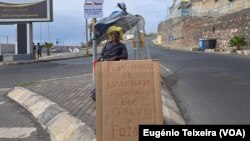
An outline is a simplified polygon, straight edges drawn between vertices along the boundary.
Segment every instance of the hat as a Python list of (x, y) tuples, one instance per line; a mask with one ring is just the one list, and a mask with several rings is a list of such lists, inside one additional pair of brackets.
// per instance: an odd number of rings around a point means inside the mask
[(122, 40), (123, 33), (123, 29), (120, 27), (116, 26), (112, 26), (108, 28), (107, 33), (108, 36), (111, 41), (112, 39), (112, 35), (110, 35), (114, 32), (118, 32), (120, 35), (120, 40)]

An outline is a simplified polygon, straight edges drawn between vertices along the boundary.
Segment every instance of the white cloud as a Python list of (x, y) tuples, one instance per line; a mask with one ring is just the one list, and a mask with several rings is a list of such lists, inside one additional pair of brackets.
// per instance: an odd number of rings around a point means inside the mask
[[(78, 44), (85, 39), (83, 35), (84, 29), (84, 20), (83, 5), (85, 0), (71, 0), (73, 1), (65, 0), (54, 0), (54, 22), (50, 24), (51, 36), (52, 40), (61, 39), (65, 41), (65, 44)], [(171, 6), (172, 0), (115, 0), (104, 0), (104, 16), (107, 16), (113, 12), (118, 10), (117, 5), (118, 2), (125, 2), (127, 6), (129, 12), (133, 14), (137, 14), (141, 15), (145, 18), (146, 22), (146, 28), (147, 32), (156, 32), (157, 27), (158, 23), (166, 18), (166, 12), (167, 6)], [(34, 37), (38, 42), (40, 39), (40, 24), (36, 23), (34, 27)], [(42, 30), (43, 40), (48, 38), (48, 34), (47, 23), (42, 23)], [(4, 33), (9, 33), (5, 30), (14, 30), (8, 27), (8, 29), (4, 29)], [(15, 36), (12, 32), (10, 36)], [(0, 35), (3, 30), (2, 31), (0, 27)]]

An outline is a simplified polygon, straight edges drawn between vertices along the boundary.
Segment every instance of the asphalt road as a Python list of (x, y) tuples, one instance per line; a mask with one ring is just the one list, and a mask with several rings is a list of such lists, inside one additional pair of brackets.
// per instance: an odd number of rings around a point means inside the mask
[(185, 119), (188, 124), (250, 124), (250, 61), (250, 57), (235, 56), (229, 55), (222, 55), (210, 54), (195, 52), (190, 52), (169, 50), (151, 47), (150, 50), (153, 58), (160, 59), (161, 64), (168, 68), (173, 73), (168, 73), (163, 76), (166, 83), (177, 103)]
[(22, 108), (16, 103), (12, 101), (5, 97), (5, 94), (9, 91), (4, 89), (0, 89), (0, 137), (0, 141), (50, 141), (49, 135), (43, 130), (41, 126), (37, 124), (37, 123), (31, 115), (31, 114), (27, 112), (24, 108)]
[(4, 88), (10, 88), (17, 84), (21, 84), (25, 82), (29, 82), (41, 80), (46, 79), (51, 79), (61, 77), (80, 75), (88, 73), (91, 73), (92, 70), (90, 65), (91, 63), (91, 58), (79, 58), (81, 59), (64, 60), (60, 61), (56, 61), (44, 63), (40, 63), (21, 65), (0, 66), (0, 127), (0, 141), (50, 141), (49, 136), (46, 131), (43, 130), (40, 125), (38, 125), (36, 120), (34, 119), (32, 115), (19, 105), (7, 98), (6, 95), (9, 90)]
[(92, 71), (91, 64), (92, 57), (87, 57), (85, 58), (73, 59), (57, 61), (46, 62), (36, 63), (32, 64), (18, 65), (0, 66), (0, 88), (8, 88), (12, 87), (16, 84), (26, 82), (48, 79), (52, 79), (60, 77), (66, 77), (71, 76), (80, 75), (93, 72)]
[[(160, 59), (161, 64), (163, 65), (162, 70), (167, 70), (162, 75), (171, 93), (174, 97), (185, 119), (188, 124), (250, 124), (250, 58), (246, 57), (227, 55), (219, 55), (194, 52), (177, 51), (158, 48), (150, 47), (151, 57), (154, 59)], [(81, 75), (92, 72), (91, 62), (92, 58), (88, 56), (87, 58), (83, 58), (48, 62), (22, 65), (0, 66), (0, 88), (9, 88), (19, 83), (70, 76)], [(1, 109), (0, 107), (2, 115), (0, 121), (0, 129), (4, 124), (8, 123), (7, 120), (1, 120), (9, 117), (7, 109)], [(34, 122), (28, 113), (18, 112), (26, 119), (31, 123), (30, 127), (40, 128), (36, 126)], [(128, 46), (130, 59), (134, 59), (134, 49), (132, 48), (130, 42), (126, 45)], [(14, 105), (8, 99), (4, 98), (5, 104)], [(21, 107), (15, 106), (9, 109), (18, 110), (23, 110)], [(9, 121), (9, 126), (15, 126), (15, 124)], [(40, 136), (47, 136), (41, 131), (42, 135)]]

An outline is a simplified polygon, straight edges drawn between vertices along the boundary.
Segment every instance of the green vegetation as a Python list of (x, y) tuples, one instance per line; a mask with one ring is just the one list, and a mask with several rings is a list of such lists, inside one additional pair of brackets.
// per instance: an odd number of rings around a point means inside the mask
[(43, 46), (43, 47), (47, 49), (47, 55), (50, 56), (51, 52), (51, 48), (53, 47), (53, 43), (51, 43), (45, 42)]
[(236, 47), (236, 50), (241, 50), (242, 48), (240, 47), (247, 45), (247, 44), (246, 40), (244, 36), (235, 36), (231, 38), (229, 42), (229, 46), (233, 48), (234, 47)]

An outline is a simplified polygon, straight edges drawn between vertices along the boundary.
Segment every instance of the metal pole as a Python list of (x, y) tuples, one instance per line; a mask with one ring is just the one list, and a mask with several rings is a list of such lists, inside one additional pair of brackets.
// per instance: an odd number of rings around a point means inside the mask
[[(95, 65), (97, 58), (97, 44), (95, 31), (93, 28), (93, 40), (92, 38), (93, 45), (93, 49), (92, 47), (93, 53), (92, 51), (93, 57), (93, 85), (95, 85)], [(96, 23), (96, 18), (93, 19), (93, 24)]]
[(136, 29), (136, 60), (139, 60), (139, 55), (140, 41), (140, 37), (139, 28), (137, 24)]
[(0, 38), (0, 55), (2, 55), (2, 46), (1, 43), (2, 45), (1, 40), (1, 36)]
[[(88, 19), (86, 17), (86, 22), (85, 27), (86, 27), (85, 31), (86, 35), (86, 54), (89, 55), (88, 42)], [(90, 36), (90, 38), (91, 38), (91, 37)]]
[(9, 44), (8, 39), (8, 34), (7, 37), (7, 44)]
[(51, 38), (50, 31), (49, 22), (47, 22), (48, 30), (49, 43), (50, 41), (51, 43)]
[[(148, 43), (145, 37), (144, 38), (144, 42), (147, 49), (148, 57), (148, 59), (151, 59), (151, 56), (150, 55)], [(145, 28), (144, 26), (143, 30), (144, 36), (146, 33)]]
[(40, 44), (42, 44), (42, 25), (40, 21)]

